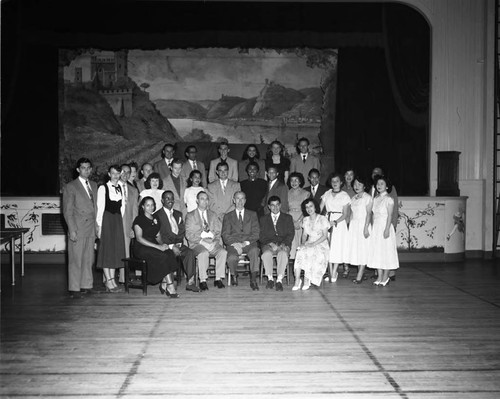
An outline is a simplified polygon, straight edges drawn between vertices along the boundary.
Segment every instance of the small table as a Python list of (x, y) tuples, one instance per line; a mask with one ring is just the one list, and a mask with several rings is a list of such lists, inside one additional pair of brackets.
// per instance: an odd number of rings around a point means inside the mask
[(19, 238), (20, 240), (20, 250), (21, 272), (21, 276), (24, 277), (24, 234), (29, 231), (29, 228), (5, 228), (0, 231), (1, 240), (0, 245), (10, 240), (11, 242), (11, 263), (12, 285), (15, 285), (15, 240)]

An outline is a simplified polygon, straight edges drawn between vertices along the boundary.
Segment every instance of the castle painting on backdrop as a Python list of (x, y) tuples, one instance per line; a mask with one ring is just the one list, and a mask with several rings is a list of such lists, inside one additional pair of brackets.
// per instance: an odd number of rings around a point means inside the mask
[[(60, 50), (60, 63), (64, 80), (60, 96), (60, 180), (62, 185), (71, 179), (71, 171), (77, 159), (83, 155), (93, 160), (95, 179), (103, 176), (108, 165), (136, 160), (139, 164), (157, 159), (164, 142), (215, 142), (224, 139), (231, 143), (246, 143), (267, 144), (276, 139), (284, 143), (290, 155), (298, 137), (308, 137), (312, 150), (321, 153), (321, 145), (318, 135), (327, 118), (332, 118), (332, 112), (323, 112), (328, 104), (325, 93), (331, 99), (336, 87), (337, 61), (337, 49), (239, 49), (203, 48), (199, 49), (132, 50), (106, 51), (88, 49), (72, 50)], [(331, 120), (326, 125), (334, 126)]]

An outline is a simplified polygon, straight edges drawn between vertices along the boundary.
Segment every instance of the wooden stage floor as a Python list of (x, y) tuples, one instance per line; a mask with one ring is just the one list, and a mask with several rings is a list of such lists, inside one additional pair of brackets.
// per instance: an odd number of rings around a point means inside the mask
[(250, 291), (248, 277), (240, 278), (240, 286), (218, 290), (210, 283), (208, 293), (186, 293), (182, 283), (180, 300), (172, 300), (160, 295), (157, 286), (150, 286), (147, 298), (138, 290), (120, 294), (94, 293), (80, 300), (66, 298), (65, 265), (27, 265), (25, 277), (12, 290), (7, 265), (3, 266), (1, 301), (1, 397), (175, 398), (500, 398), (500, 263), (493, 261), (468, 260), (460, 263), (404, 263), (398, 272), (397, 280), (386, 287), (373, 287), (369, 280), (358, 286), (345, 279), (305, 292), (292, 292), (290, 284), (282, 293), (271, 290)]

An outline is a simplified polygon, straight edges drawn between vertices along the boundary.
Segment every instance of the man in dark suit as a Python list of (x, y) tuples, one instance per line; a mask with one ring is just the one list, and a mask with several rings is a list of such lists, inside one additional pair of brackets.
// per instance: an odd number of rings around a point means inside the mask
[(271, 196), (268, 200), (268, 207), (271, 212), (262, 217), (260, 221), (260, 243), (262, 247), (262, 253), (261, 257), (263, 262), (265, 273), (268, 277), (266, 288), (271, 289), (274, 287), (273, 271), (273, 256), (276, 256), (277, 266), (277, 272), (276, 291), (283, 291), (282, 281), (286, 267), (288, 262), (291, 244), (295, 234), (295, 230), (292, 216), (288, 214), (281, 212), (281, 201), (279, 197), (275, 196)]
[(173, 191), (165, 191), (162, 195), (162, 200), (163, 207), (155, 212), (155, 216), (160, 220), (160, 236), (162, 244), (168, 244), (170, 249), (173, 251), (179, 261), (182, 262), (183, 268), (187, 276), (187, 280), (186, 291), (200, 292), (195, 283), (195, 258), (192, 250), (182, 243), (185, 235), (185, 224), (183, 220), (181, 212), (173, 209), (175, 199)]
[[(139, 195), (137, 190), (129, 181), (131, 170), (130, 164), (121, 164), (121, 170), (119, 184), (121, 188), (123, 197), (121, 210), (122, 216), (124, 236), (125, 246), (125, 256), (129, 258), (130, 252), (130, 242), (134, 235), (132, 224), (138, 214), (138, 197)], [(122, 267), (120, 270), (119, 282), (124, 284), (124, 270)]]
[(227, 263), (231, 273), (231, 284), (238, 286), (238, 277), (237, 268), (239, 257), (242, 253), (246, 253), (250, 261), (250, 285), (253, 290), (258, 290), (257, 277), (259, 270), (259, 252), (258, 241), (260, 232), (259, 223), (256, 212), (245, 209), (246, 197), (244, 192), (238, 190), (233, 197), (233, 201), (235, 205), (235, 209), (224, 215), (222, 229), (222, 238), (227, 250)]
[(186, 187), (186, 182), (181, 176), (182, 165), (182, 161), (178, 159), (174, 159), (171, 163), (171, 173), (167, 177), (163, 179), (163, 190), (167, 191), (168, 190), (173, 192), (175, 200), (174, 205), (174, 209), (179, 210), (184, 216), (186, 213), (186, 206), (184, 200), (184, 194)]
[(186, 219), (186, 238), (197, 259), (200, 283), (200, 290), (209, 290), (206, 281), (208, 277), (207, 273), (209, 264), (209, 256), (215, 256), (216, 261), (215, 280), (214, 285), (219, 288), (224, 288), (225, 286), (222, 281), (225, 275), (227, 252), (220, 243), (222, 223), (215, 213), (208, 209), (209, 203), (209, 199), (207, 193), (203, 191), (197, 194), (197, 198), (198, 208), (188, 213)]
[(66, 185), (63, 190), (63, 214), (68, 227), (68, 285), (69, 293), (71, 298), (80, 298), (82, 293), (89, 293), (93, 286), (92, 268), (94, 260), (94, 246), (96, 235), (96, 216), (97, 184), (89, 180), (92, 169), (92, 164), (90, 160), (86, 158), (79, 158), (76, 169), (79, 175), (77, 178)]
[(270, 166), (267, 168), (268, 182), (268, 188), (266, 196), (263, 203), (264, 209), (264, 214), (270, 214), (270, 209), (267, 205), (269, 202), (269, 198), (276, 196), (280, 198), (281, 207), (281, 211), (287, 214), (289, 209), (288, 200), (288, 187), (282, 182), (278, 178), (278, 169), (274, 166)]
[(201, 183), (202, 187), (207, 187), (207, 180), (206, 169), (204, 163), (198, 160), (197, 159), (197, 149), (195, 145), (190, 145), (185, 149), (186, 162), (184, 162), (182, 166), (181, 175), (185, 182), (187, 183), (190, 174), (193, 170), (197, 170), (201, 172)]
[(175, 145), (168, 143), (164, 145), (161, 153), (162, 159), (156, 162), (153, 167), (155, 172), (159, 173), (162, 180), (164, 180), (171, 173), (172, 165), (172, 161), (174, 160), (175, 152)]
[(311, 197), (319, 203), (321, 203), (321, 196), (329, 189), (325, 186), (320, 184), (320, 173), (318, 169), (312, 169), (309, 171), (308, 178), (310, 185), (304, 189), (311, 193)]

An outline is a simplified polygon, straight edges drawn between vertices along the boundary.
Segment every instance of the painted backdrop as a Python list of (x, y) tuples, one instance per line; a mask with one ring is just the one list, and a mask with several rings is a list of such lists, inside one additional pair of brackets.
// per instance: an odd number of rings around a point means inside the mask
[(232, 143), (247, 143), (268, 144), (277, 138), (284, 143), (289, 154), (293, 153), (297, 138), (304, 136), (310, 139), (314, 152), (321, 153), (320, 131), (328, 126), (328, 135), (334, 123), (332, 111), (324, 112), (335, 100), (337, 61), (337, 51), (333, 49), (236, 49), (206, 48), (202, 49), (144, 51), (138, 50), (105, 51), (95, 50), (60, 50), (61, 65), (63, 65), (64, 85), (61, 89), (60, 114), (62, 129), (60, 148), (60, 172), (62, 185), (71, 179), (71, 171), (77, 159), (84, 155), (94, 161), (94, 178), (101, 178), (109, 164), (133, 161), (140, 163), (157, 159), (165, 142), (214, 142), (224, 139)]

